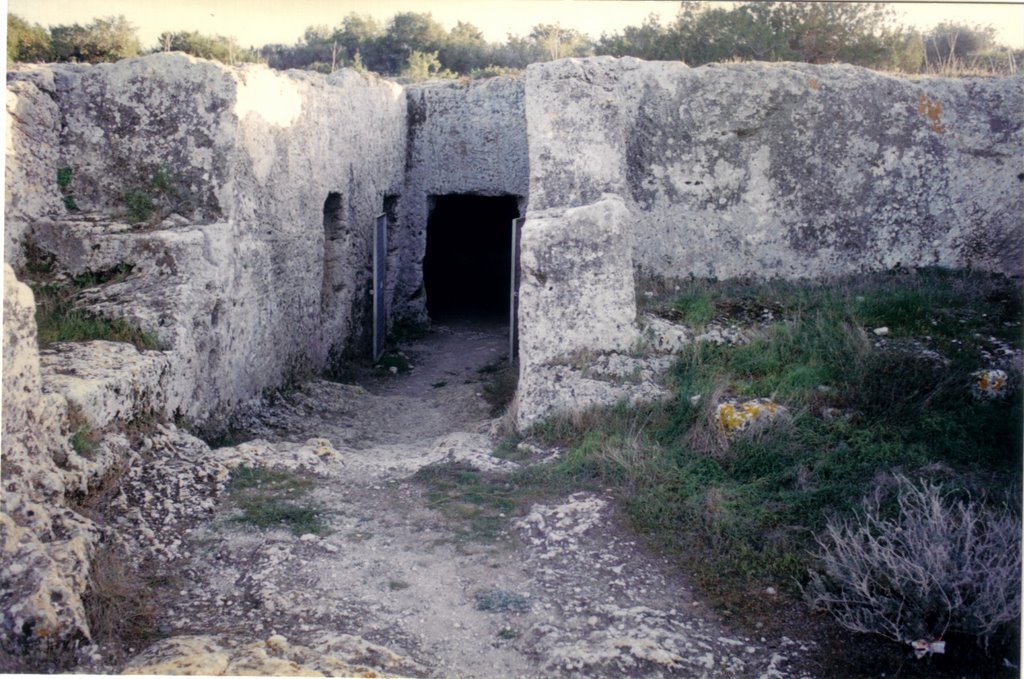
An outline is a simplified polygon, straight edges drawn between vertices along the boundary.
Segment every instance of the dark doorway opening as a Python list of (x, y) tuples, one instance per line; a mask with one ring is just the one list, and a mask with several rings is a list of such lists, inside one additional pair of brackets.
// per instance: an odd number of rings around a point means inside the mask
[(512, 237), (512, 221), (519, 216), (518, 197), (513, 195), (489, 196), (455, 194), (431, 197), (432, 209), (428, 220), (424, 275), (428, 315), (435, 321), (470, 317), (491, 320), (508, 319), (511, 293)]

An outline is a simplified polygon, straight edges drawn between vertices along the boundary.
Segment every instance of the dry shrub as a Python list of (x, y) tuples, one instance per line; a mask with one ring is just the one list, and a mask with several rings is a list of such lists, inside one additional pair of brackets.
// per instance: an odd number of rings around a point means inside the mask
[(152, 588), (148, 585), (138, 571), (131, 566), (131, 561), (122, 550), (112, 546), (105, 546), (96, 551), (92, 561), (90, 586), (83, 599), (85, 606), (92, 639), (117, 659), (121, 659), (130, 648), (140, 649), (144, 645), (157, 637), (156, 623), (157, 606)]
[(953, 633), (972, 637), (983, 649), (1012, 631), (1020, 621), (1021, 521), (1009, 508), (993, 509), (971, 500), (955, 500), (944, 494), (940, 487), (924, 481), (919, 487), (903, 477), (897, 477), (895, 487), (896, 518), (886, 518), (886, 505), (892, 495), (879, 491), (865, 499), (862, 515), (855, 521), (829, 521), (823, 535), (818, 537), (820, 572), (813, 572), (805, 592), (815, 606), (829, 611), (848, 630), (877, 634), (899, 642), (937, 639)]

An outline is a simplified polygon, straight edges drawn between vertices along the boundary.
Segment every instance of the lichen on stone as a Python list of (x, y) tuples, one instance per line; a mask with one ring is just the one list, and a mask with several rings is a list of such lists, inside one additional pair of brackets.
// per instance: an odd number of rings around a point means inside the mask
[(972, 386), (973, 392), (977, 398), (984, 399), (997, 399), (1004, 398), (1009, 394), (1008, 375), (1004, 370), (990, 368), (977, 371), (971, 375), (976, 379)]
[(727, 436), (731, 436), (749, 429), (759, 422), (765, 422), (773, 420), (787, 412), (786, 408), (771, 399), (765, 398), (758, 398), (742, 402), (734, 400), (727, 400), (717, 405), (715, 415), (715, 423), (718, 430)]

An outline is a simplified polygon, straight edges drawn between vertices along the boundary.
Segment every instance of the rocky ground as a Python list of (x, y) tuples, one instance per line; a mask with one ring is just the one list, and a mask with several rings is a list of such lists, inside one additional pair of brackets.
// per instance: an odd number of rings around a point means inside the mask
[[(316, 380), (278, 398), (249, 423), (249, 442), (214, 450), (206, 471), (184, 473), (189, 446), (176, 444), (174, 455), (159, 455), (127, 484), (121, 501), (140, 506), (129, 521), (140, 544), (149, 539), (164, 547), (156, 567), (171, 575), (155, 624), (162, 639), (146, 647), (127, 649), (129, 660), (110, 667), (97, 652), (92, 671), (251, 673), (322, 672), (336, 674), (485, 677), (552, 676), (797, 676), (790, 666), (807, 646), (787, 638), (748, 638), (715, 617), (671, 563), (645, 549), (627, 527), (610, 497), (578, 492), (512, 512), (488, 535), (476, 535), (441, 507), (414, 474), (428, 465), (458, 464), (502, 475), (516, 464), (491, 456), (502, 421), (492, 418), (482, 389), (489, 377), (481, 370), (508, 357), (502, 326), (436, 326), (429, 335), (402, 348), (413, 366), (409, 373), (363, 374), (361, 387)], [(240, 521), (223, 470), (242, 463), (282, 470), (304, 480), (304, 501), (318, 508), (325, 532), (261, 530)], [(167, 499), (185, 494), (202, 510), (167, 521)]]

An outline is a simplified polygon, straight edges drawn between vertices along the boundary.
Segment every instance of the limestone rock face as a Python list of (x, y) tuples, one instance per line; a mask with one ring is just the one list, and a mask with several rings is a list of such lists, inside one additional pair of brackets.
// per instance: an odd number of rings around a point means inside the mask
[(530, 211), (522, 231), (519, 325), (520, 375), (515, 418), (519, 427), (526, 427), (549, 414), (580, 404), (611, 403), (629, 394), (604, 383), (585, 380), (578, 371), (566, 369), (576, 355), (585, 352), (618, 352), (630, 350), (640, 337), (636, 318), (631, 235), (627, 228), (628, 214), (620, 198), (611, 195), (593, 204), (564, 210)]
[(611, 196), (593, 204), (559, 211), (531, 211), (523, 228), (520, 261), (522, 272), (520, 287), (520, 351), (524, 362), (541, 362), (580, 351), (625, 351), (638, 339), (633, 280), (632, 235), (628, 229), (628, 214), (621, 199)]
[(36, 340), (33, 296), (29, 288), (17, 280), (10, 266), (4, 265), (2, 466), (3, 484), (0, 507), (0, 550), (3, 556), (0, 571), (0, 640), (5, 647), (15, 649), (38, 641), (55, 642), (88, 635), (89, 631), (81, 599), (89, 577), (89, 556), (98, 532), (93, 523), (64, 506), (64, 497), (70, 477), (58, 466), (76, 455), (62, 434), (62, 400), (43, 393)]
[(164, 413), (167, 386), (171, 379), (169, 360), (163, 352), (137, 350), (133, 345), (123, 342), (94, 341), (82, 343), (62, 343), (40, 353), (44, 391), (58, 393), (70, 404), (74, 405), (93, 428), (102, 429), (114, 424), (129, 422), (135, 418)]
[(759, 63), (712, 65), (692, 69), (677, 63), (598, 58), (531, 65), (525, 78), (531, 170), (531, 208), (586, 204), (605, 191), (620, 194), (630, 210), (636, 237), (636, 266), (649, 275), (727, 277), (741, 275), (805, 277), (911, 265), (970, 266), (1004, 272), (1018, 271), (1022, 239), (1020, 215), (1024, 212), (1020, 173), (1024, 98), (1016, 78), (901, 79), (857, 67)]
[(335, 676), (370, 677), (403, 676), (424, 668), (385, 647), (370, 643), (360, 637), (346, 634), (331, 635), (318, 634), (304, 640), (304, 645), (293, 643), (281, 635), (273, 635), (264, 640), (244, 644), (212, 636), (178, 636), (152, 645), (128, 663), (123, 674), (238, 676)]
[(53, 98), (54, 88), (52, 73), (48, 71), (38, 71), (35, 78), (10, 82), (7, 89), (5, 127), (6, 138), (5, 159), (5, 190), (4, 261), (17, 268), (24, 264), (24, 235), (30, 220), (42, 215), (57, 214), (63, 210), (60, 193), (55, 190), (60, 129), (58, 108)]
[(464, 84), (459, 82), (440, 82), (411, 86), (406, 89), (408, 113), (408, 134), (405, 161), (405, 182), (399, 207), (398, 228), (393, 235), (389, 265), (395, 273), (389, 287), (393, 300), (392, 316), (397, 320), (425, 321), (426, 317), (423, 284), (423, 261), (426, 249), (427, 223), (431, 208), (430, 196), (450, 194), (474, 194), (484, 196), (512, 195), (519, 198), (521, 214), (525, 209), (529, 172), (523, 80), (509, 77), (496, 77)]
[[(530, 209), (524, 229), (521, 257), (525, 270), (539, 258), (552, 256), (532, 232), (547, 223), (547, 214), (615, 199), (621, 201), (621, 231), (630, 241), (631, 268), (616, 268), (591, 292), (582, 286), (558, 305), (533, 290), (527, 274), (521, 292), (519, 424), (548, 409), (536, 399), (552, 399), (567, 404), (578, 397), (577, 410), (594, 403), (578, 389), (566, 387), (572, 398), (557, 396), (563, 379), (541, 374), (564, 345), (600, 351), (609, 336), (594, 332), (577, 334), (564, 317), (591, 311), (600, 316), (602, 295), (614, 288), (633, 290), (633, 273), (655, 278), (756, 276), (815, 277), (907, 266), (972, 267), (1012, 274), (1019, 274), (1024, 237), (1021, 159), (1024, 154), (1024, 98), (1017, 78), (902, 79), (856, 67), (750, 63), (689, 68), (682, 64), (602, 57), (531, 64), (524, 79), (530, 168)], [(651, 326), (649, 334), (655, 350), (671, 350), (693, 339)], [(572, 254), (585, 260), (591, 253), (589, 233)], [(599, 256), (616, 259), (619, 255), (604, 244)]]
[[(204, 426), (262, 392), (306, 372), (316, 371), (365, 342), (370, 324), (370, 254), (373, 218), (382, 211), (385, 196), (399, 194), (405, 146), (405, 99), (400, 86), (350, 71), (332, 74), (280, 73), (256, 66), (233, 68), (179, 54), (160, 54), (98, 66), (52, 65), (17, 71), (9, 87), (9, 194), (8, 216), (32, 227), (11, 232), (16, 241), (29, 240), (56, 257), (56, 270), (71, 275), (120, 263), (135, 265), (130, 283), (91, 291), (93, 310), (129, 320), (158, 335), (169, 348), (175, 378), (167, 389), (168, 409)], [(24, 154), (25, 140), (38, 140), (39, 151)], [(16, 115), (22, 109), (32, 114), (28, 124)]]

